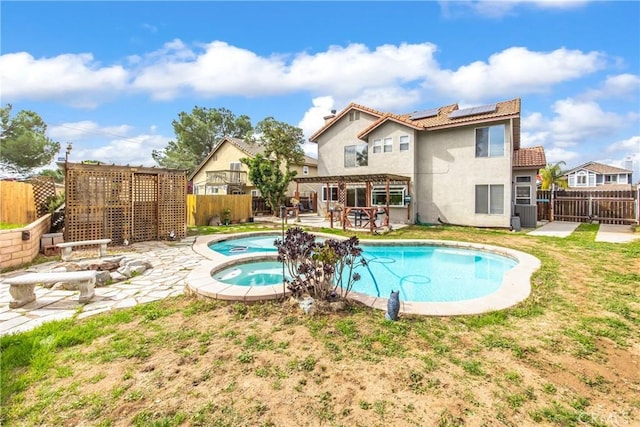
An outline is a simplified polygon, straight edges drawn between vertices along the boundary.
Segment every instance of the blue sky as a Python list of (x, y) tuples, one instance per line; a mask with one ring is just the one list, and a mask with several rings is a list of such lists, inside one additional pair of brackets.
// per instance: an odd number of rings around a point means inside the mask
[[(350, 101), (398, 114), (456, 103), (463, 107), (522, 98), (522, 142), (524, 146), (544, 145), (549, 162), (565, 161), (568, 169), (591, 160), (626, 168), (633, 161), (634, 183), (640, 178), (640, 1), (370, 2), (295, 2), (204, 2), (89, 2), (21, 2), (4, 0), (0, 5), (1, 19), (0, 94), (2, 104), (12, 103), (15, 112), (24, 109), (36, 111), (48, 123), (48, 136), (64, 144), (73, 143), (70, 161), (97, 160), (118, 164), (153, 165), (151, 150), (164, 148), (174, 135), (171, 123), (181, 111), (190, 111), (195, 106), (230, 109), (236, 115), (247, 114), (255, 125), (267, 116), (302, 128), (307, 137), (317, 130), (331, 109), (342, 110)], [(306, 150), (313, 155), (313, 143)]]

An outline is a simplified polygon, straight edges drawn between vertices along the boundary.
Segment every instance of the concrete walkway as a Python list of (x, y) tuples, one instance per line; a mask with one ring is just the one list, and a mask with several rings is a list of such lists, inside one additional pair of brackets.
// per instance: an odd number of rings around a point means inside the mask
[[(597, 242), (622, 243), (629, 243), (640, 238), (640, 233), (634, 232), (633, 226), (625, 225), (600, 224), (595, 240)], [(545, 224), (535, 230), (526, 234), (535, 236), (558, 237), (565, 238), (572, 234), (581, 223), (577, 222), (554, 221)]]
[(579, 222), (573, 222), (553, 221), (555, 222), (550, 222), (540, 227), (535, 230), (528, 233), (530, 235), (537, 236), (556, 237), (565, 238), (569, 236), (580, 224)]
[(634, 232), (634, 226), (626, 225), (600, 224), (599, 230), (595, 239), (596, 242), (624, 243), (628, 243), (640, 239), (640, 232)]
[[(30, 330), (45, 322), (75, 317), (82, 318), (115, 309), (124, 308), (183, 294), (188, 274), (206, 259), (193, 251), (192, 247), (195, 237), (191, 237), (178, 242), (171, 243), (154, 241), (133, 244), (125, 254), (127, 258), (147, 260), (152, 264), (152, 268), (140, 275), (121, 282), (117, 282), (108, 286), (95, 288), (95, 295), (89, 303), (81, 305), (78, 301), (78, 291), (54, 290), (39, 286), (35, 287), (36, 301), (15, 309), (9, 309), (9, 303), (12, 299), (9, 293), (9, 285), (3, 282), (4, 278), (24, 273), (24, 271), (16, 271), (0, 275), (0, 335)], [(59, 265), (60, 261), (32, 266), (29, 271), (45, 272)]]

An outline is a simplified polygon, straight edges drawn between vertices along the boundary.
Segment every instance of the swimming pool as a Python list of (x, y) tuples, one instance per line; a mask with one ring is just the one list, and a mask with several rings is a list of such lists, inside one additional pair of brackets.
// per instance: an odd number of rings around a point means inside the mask
[[(410, 245), (383, 245), (362, 243), (363, 257), (367, 262), (365, 266), (359, 265), (353, 270), (361, 275), (361, 280), (354, 283), (353, 291), (375, 297), (383, 297), (389, 295), (392, 290), (400, 290), (400, 298), (406, 301), (458, 301), (481, 297), (496, 291), (502, 283), (504, 273), (514, 267), (517, 263), (514, 259), (489, 252), (470, 249), (455, 248), (439, 245), (414, 244)], [(274, 261), (246, 261), (213, 274), (214, 279), (233, 285), (252, 286), (276, 285), (282, 282), (282, 264)], [(232, 255), (238, 252), (236, 248), (242, 248), (242, 253), (250, 253), (270, 251), (275, 253), (274, 236), (266, 235), (227, 240), (210, 245), (211, 249), (224, 254)]]
[[(358, 268), (363, 280), (355, 282), (350, 298), (379, 309), (385, 310), (388, 297), (392, 289), (401, 291), (401, 312), (432, 315), (449, 315), (478, 313), (509, 307), (527, 298), (531, 290), (530, 277), (540, 266), (540, 261), (529, 254), (503, 247), (463, 242), (431, 240), (364, 240), (360, 241), (368, 266)], [(261, 248), (255, 254), (249, 250), (239, 253), (229, 252), (227, 256), (213, 250), (211, 236), (200, 236), (194, 245), (194, 250), (210, 259), (188, 275), (187, 286), (190, 292), (217, 299), (250, 301), (280, 298), (288, 291), (282, 286), (282, 264), (276, 261), (276, 249), (273, 242), (281, 236), (272, 232), (254, 233), (239, 236), (244, 240), (239, 240), (232, 236), (218, 237), (218, 241), (225, 240), (230, 248), (241, 245)], [(256, 261), (271, 261), (271, 279), (258, 284), (257, 277), (250, 278), (248, 283), (235, 284), (232, 280), (217, 280), (245, 264), (249, 270), (257, 271), (248, 264)], [(336, 238), (336, 236), (317, 233), (318, 238)], [(275, 271), (276, 265), (280, 266), (278, 275)], [(221, 275), (224, 268), (230, 270)]]

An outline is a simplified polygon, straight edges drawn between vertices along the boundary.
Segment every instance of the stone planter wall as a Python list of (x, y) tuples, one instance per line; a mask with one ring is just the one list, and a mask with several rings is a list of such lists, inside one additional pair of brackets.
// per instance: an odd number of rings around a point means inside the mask
[(51, 225), (51, 214), (47, 214), (25, 227), (21, 228), (5, 230), (0, 230), (0, 271), (6, 268), (17, 266), (31, 262), (37, 256), (40, 251), (40, 240), (42, 235), (49, 232)]

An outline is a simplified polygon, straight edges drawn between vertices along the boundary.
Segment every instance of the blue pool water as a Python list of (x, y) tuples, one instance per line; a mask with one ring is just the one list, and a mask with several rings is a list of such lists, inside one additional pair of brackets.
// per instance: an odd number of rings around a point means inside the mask
[(282, 284), (282, 271), (282, 263), (275, 261), (253, 261), (236, 265), (222, 270), (216, 273), (213, 277), (219, 281), (239, 286), (260, 286)]
[(235, 238), (214, 243), (209, 245), (210, 249), (225, 255), (235, 255), (247, 253), (268, 252), (276, 252), (277, 250), (274, 244), (275, 240), (279, 237), (272, 235), (267, 236), (259, 236)]
[[(363, 257), (368, 261), (366, 266), (359, 265), (355, 270), (362, 278), (354, 284), (353, 291), (376, 297), (388, 297), (392, 290), (400, 290), (400, 298), (406, 301), (429, 302), (446, 302), (466, 300), (485, 296), (496, 291), (502, 284), (504, 273), (517, 265), (515, 260), (489, 252), (443, 246), (415, 245), (362, 245)], [(234, 285), (249, 286), (274, 285), (282, 283), (282, 264), (275, 261), (246, 261), (214, 274), (217, 280)], [(244, 252), (277, 251), (273, 244), (275, 237), (257, 237), (252, 237), (221, 242), (227, 245), (228, 255), (234, 255), (232, 249), (241, 245), (248, 248)]]

